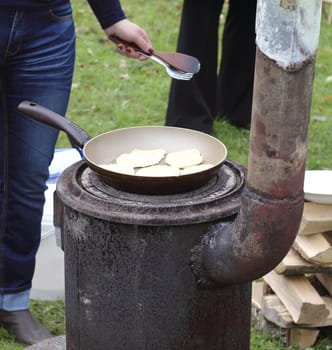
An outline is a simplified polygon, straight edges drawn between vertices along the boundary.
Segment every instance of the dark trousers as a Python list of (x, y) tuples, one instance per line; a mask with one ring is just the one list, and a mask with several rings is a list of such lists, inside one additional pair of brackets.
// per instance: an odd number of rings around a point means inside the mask
[(251, 111), (255, 58), (255, 30), (256, 0), (230, 0), (228, 12), (223, 32), (222, 45), (222, 56), (218, 74), (218, 50), (219, 42), (218, 33), (220, 16), (224, 2), (223, 0), (210, 0), (202, 2), (198, 0), (184, 0), (181, 24), (179, 34), (177, 51), (192, 55), (198, 58), (201, 63), (201, 70), (189, 81), (172, 80), (166, 118), (166, 125), (184, 127), (199, 130), (211, 134), (213, 122), (216, 116), (225, 117), (233, 124), (240, 127), (249, 127), (251, 118)]

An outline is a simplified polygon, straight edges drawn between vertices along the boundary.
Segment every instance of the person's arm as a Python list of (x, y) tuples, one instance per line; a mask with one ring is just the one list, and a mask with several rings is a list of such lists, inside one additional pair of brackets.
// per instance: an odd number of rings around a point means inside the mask
[[(127, 19), (121, 6), (119, 0), (88, 0), (89, 4), (100, 24), (105, 33), (108, 37), (111, 35), (115, 35), (128, 42), (132, 42), (138, 46), (144, 51), (151, 52), (153, 51), (151, 42), (147, 33), (140, 27)], [(121, 44), (117, 44), (118, 52), (123, 55), (144, 60), (146, 57), (137, 53), (133, 48), (126, 48)]]

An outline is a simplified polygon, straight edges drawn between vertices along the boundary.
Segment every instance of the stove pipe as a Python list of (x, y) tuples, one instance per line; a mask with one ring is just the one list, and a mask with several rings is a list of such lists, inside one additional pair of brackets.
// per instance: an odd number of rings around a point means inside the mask
[(302, 214), (304, 201), (303, 188), (307, 146), (307, 137), (311, 105), (315, 57), (318, 46), (322, 0), (258, 0), (256, 23), (257, 46), (249, 157), (247, 184), (242, 194), (239, 214), (234, 222), (211, 225), (201, 242), (192, 252), (191, 267), (201, 285), (221, 285), (248, 282), (263, 276), (277, 265), (290, 249), (297, 233)]

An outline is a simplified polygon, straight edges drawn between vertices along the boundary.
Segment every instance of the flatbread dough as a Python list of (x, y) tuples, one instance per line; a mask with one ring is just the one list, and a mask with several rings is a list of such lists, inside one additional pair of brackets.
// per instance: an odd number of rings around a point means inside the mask
[(129, 153), (125, 153), (120, 155), (116, 160), (116, 164), (128, 166), (135, 168), (140, 167), (145, 167), (157, 164), (160, 162), (165, 155), (166, 151), (162, 149), (143, 150), (135, 149)]
[[(132, 175), (158, 177), (176, 176), (190, 174), (203, 171), (213, 166), (212, 164), (202, 164), (203, 158), (198, 149), (189, 149), (170, 153), (165, 156), (166, 151), (162, 149), (143, 150), (135, 149), (129, 153), (124, 153), (117, 157), (115, 163), (104, 164), (100, 164), (101, 167), (107, 170), (128, 175)], [(165, 157), (166, 164), (160, 164), (160, 161)]]
[(128, 175), (135, 175), (135, 171), (133, 167), (126, 165), (128, 164), (122, 164), (111, 163), (107, 164), (100, 164), (99, 166), (109, 171), (120, 173)]
[(178, 176), (180, 175), (180, 171), (178, 168), (167, 165), (155, 165), (143, 168), (142, 168), (136, 171), (136, 175), (141, 176), (161, 177), (174, 176)]
[(131, 153), (132, 158), (134, 167), (145, 167), (157, 164), (160, 162), (165, 155), (166, 151), (162, 149), (144, 150), (134, 149)]
[(116, 163), (117, 165), (125, 167), (129, 167), (133, 168), (132, 163), (132, 158), (130, 154), (128, 153), (124, 153), (122, 154), (116, 158)]
[(214, 166), (211, 164), (198, 164), (200, 165), (196, 165), (182, 169), (181, 171), (180, 169), (180, 174), (183, 175), (191, 174), (202, 171), (206, 170)]
[(203, 158), (198, 149), (189, 149), (187, 150), (168, 153), (165, 159), (166, 163), (174, 167), (181, 168), (185, 168), (200, 164), (203, 160)]

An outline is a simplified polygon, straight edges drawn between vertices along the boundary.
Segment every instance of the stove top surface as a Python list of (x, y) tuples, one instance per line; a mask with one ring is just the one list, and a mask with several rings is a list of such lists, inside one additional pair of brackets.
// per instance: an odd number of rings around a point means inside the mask
[(226, 196), (231, 193), (239, 190), (244, 178), (241, 173), (241, 169), (235, 166), (233, 163), (227, 162), (220, 168), (217, 176), (212, 179), (205, 185), (197, 189), (190, 191), (181, 193), (165, 195), (157, 195), (139, 194), (127, 192), (115, 189), (106, 183), (101, 176), (86, 166), (82, 171), (80, 175), (80, 184), (86, 191), (102, 199), (110, 200), (111, 197), (113, 201), (121, 201), (122, 204), (125, 201), (142, 203), (143, 201), (147, 205), (172, 205), (172, 203), (177, 206), (190, 200), (191, 203), (198, 203), (207, 201)]
[[(237, 163), (227, 160), (220, 168), (218, 174), (205, 185), (197, 189), (188, 192), (166, 195), (154, 195), (136, 194), (118, 190), (108, 185), (99, 174), (93, 170), (84, 162), (77, 163), (65, 170), (58, 181), (57, 192), (62, 201), (66, 204), (85, 211), (90, 215), (101, 217), (114, 218), (119, 221), (122, 216), (126, 215), (126, 221), (130, 215), (142, 217), (146, 216), (149, 223), (158, 222), (165, 216), (169, 217), (164, 221), (170, 223), (177, 221), (190, 222), (199, 214), (195, 220), (203, 220), (207, 217), (215, 216), (220, 219), (221, 212), (228, 216), (237, 212), (239, 207), (239, 200), (245, 181), (245, 169)], [(179, 212), (182, 213), (179, 219)]]

